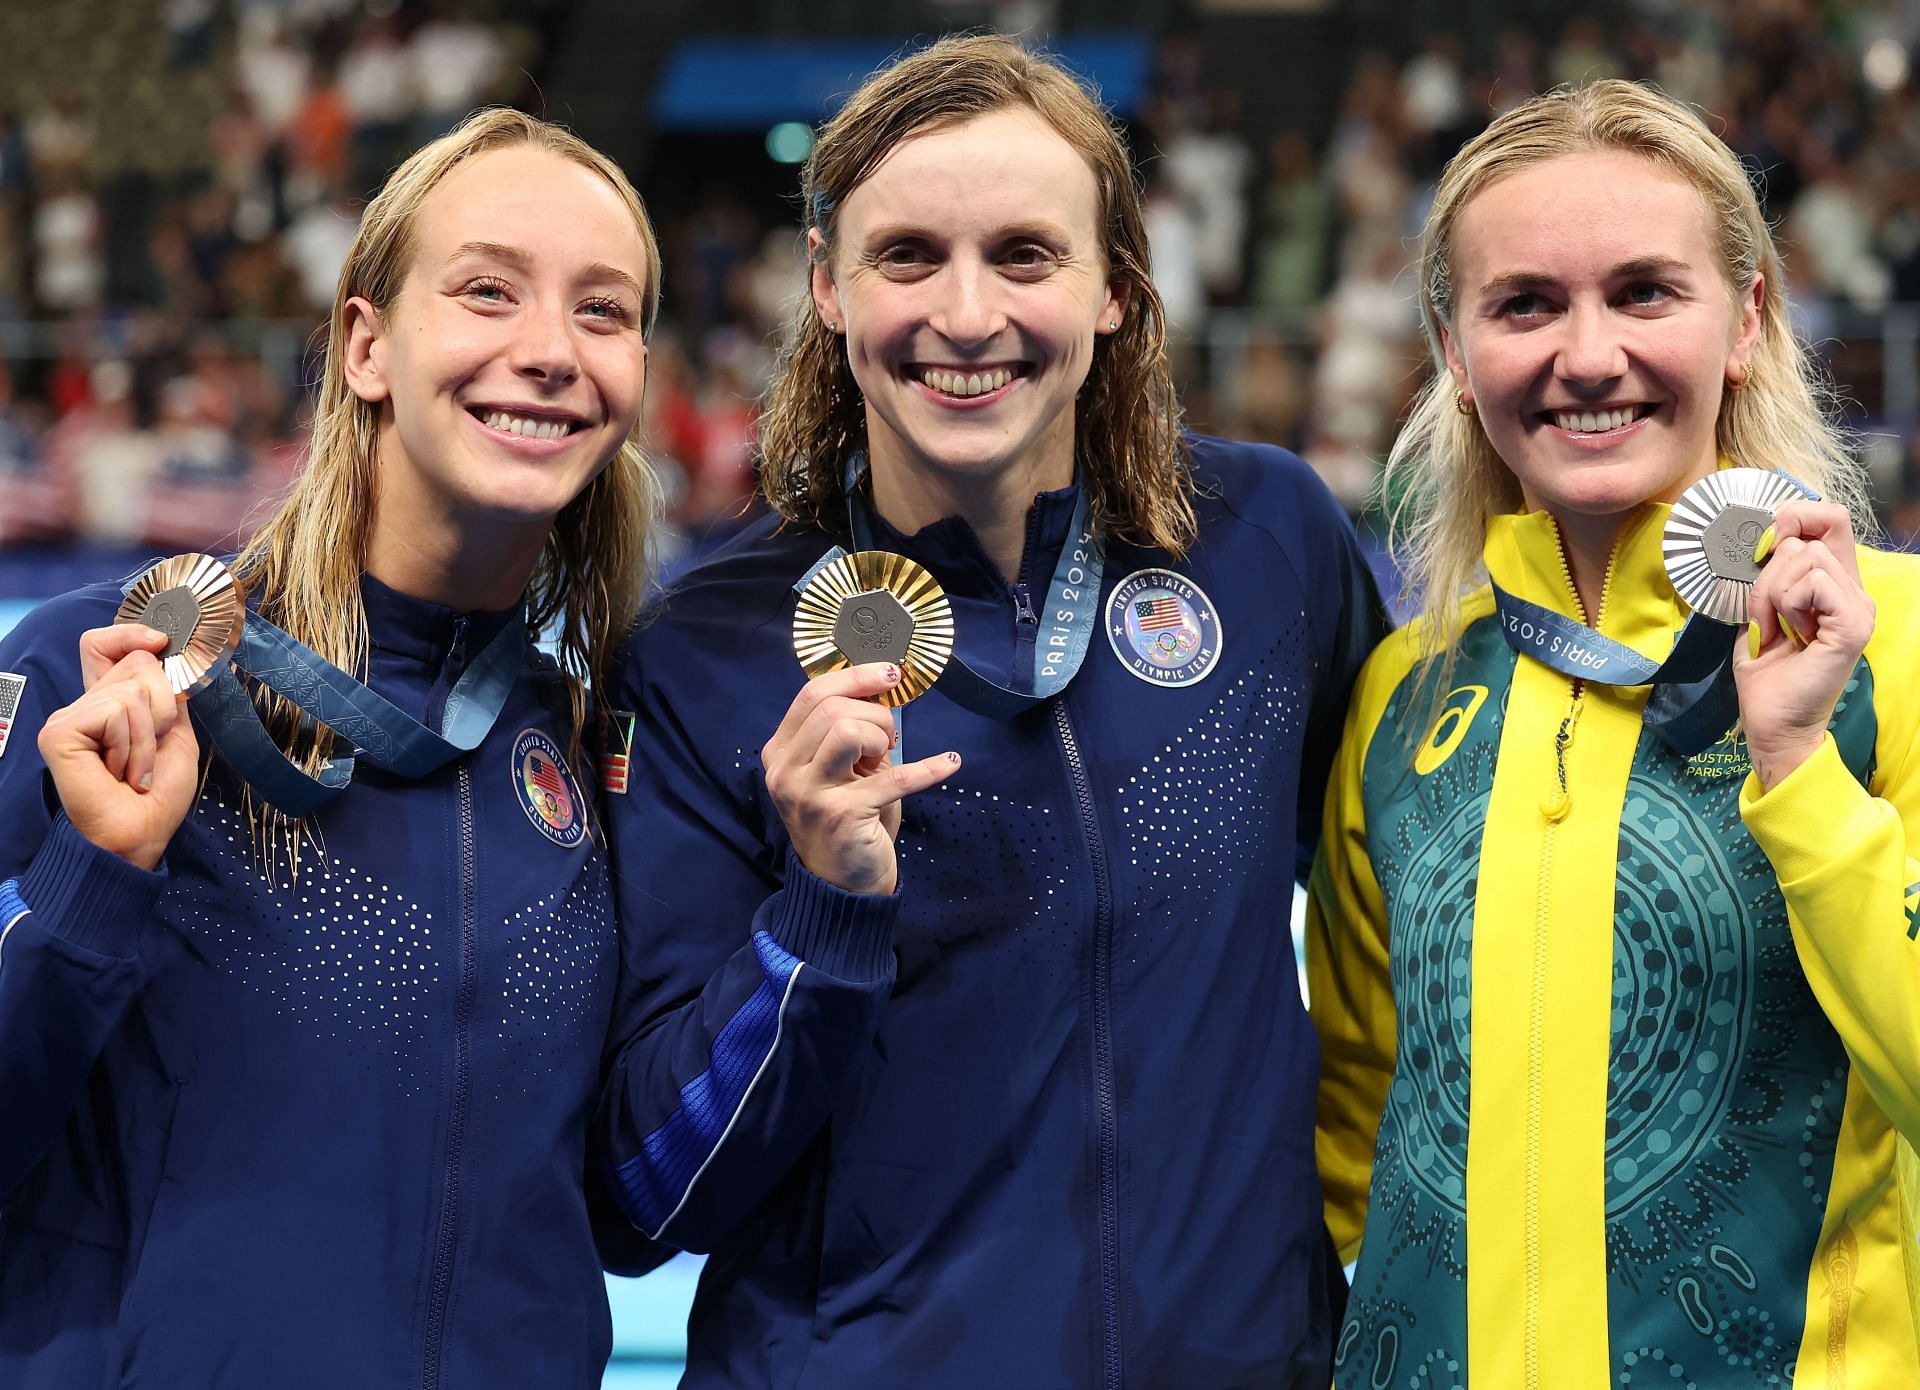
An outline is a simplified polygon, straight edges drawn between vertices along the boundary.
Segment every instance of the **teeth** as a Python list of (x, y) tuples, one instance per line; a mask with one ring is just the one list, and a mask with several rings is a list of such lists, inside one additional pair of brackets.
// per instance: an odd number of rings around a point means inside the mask
[(932, 368), (923, 373), (922, 382), (932, 389), (947, 395), (963, 398), (984, 394), (1004, 387), (1014, 376), (1009, 369), (998, 369), (983, 373), (954, 373)]
[(1610, 411), (1588, 412), (1557, 411), (1554, 415), (1556, 425), (1569, 432), (1596, 433), (1624, 427), (1636, 418), (1635, 408), (1628, 407)]
[(508, 412), (495, 410), (484, 416), (484, 423), (494, 429), (532, 439), (553, 439), (562, 437), (570, 432), (571, 426), (565, 421), (539, 419), (514, 415)]

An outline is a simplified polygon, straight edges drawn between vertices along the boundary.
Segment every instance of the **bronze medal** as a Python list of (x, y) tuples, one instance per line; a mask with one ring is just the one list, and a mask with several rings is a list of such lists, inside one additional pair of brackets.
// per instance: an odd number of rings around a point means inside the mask
[(181, 554), (159, 562), (142, 574), (127, 592), (114, 621), (140, 623), (166, 634), (169, 646), (159, 655), (169, 683), (177, 697), (186, 698), (206, 686), (228, 666), (239, 644), (245, 615), (245, 593), (229, 567), (217, 558), (202, 554)]
[(1738, 626), (1748, 621), (1748, 595), (1760, 571), (1753, 558), (1758, 542), (1778, 510), (1789, 501), (1804, 500), (1808, 494), (1792, 480), (1779, 473), (1756, 468), (1734, 467), (1721, 469), (1689, 487), (1674, 504), (1663, 534), (1664, 564), (1676, 593), (1692, 610), (1721, 623)]
[(950, 606), (938, 582), (918, 563), (891, 552), (872, 550), (839, 556), (821, 567), (808, 581), (799, 598), (793, 624), (793, 649), (809, 678), (856, 664), (888, 661), (901, 667), (899, 684), (873, 698), (887, 706), (903, 705), (926, 691), (942, 673), (952, 652), (954, 627)]

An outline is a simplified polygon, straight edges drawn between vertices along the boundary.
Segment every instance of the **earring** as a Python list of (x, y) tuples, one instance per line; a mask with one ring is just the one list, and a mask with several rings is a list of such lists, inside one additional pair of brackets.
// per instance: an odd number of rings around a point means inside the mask
[(1120, 326), (1119, 320), (1109, 320), (1107, 327), (1108, 327), (1109, 331), (1117, 331)]
[(1745, 389), (1749, 383), (1751, 375), (1751, 368), (1749, 363), (1738, 363), (1739, 374), (1737, 378), (1729, 376), (1728, 381), (1729, 388), (1736, 393)]
[(1471, 417), (1475, 414), (1475, 408), (1473, 403), (1465, 397), (1463, 389), (1456, 389), (1455, 396), (1455, 407), (1458, 413), (1464, 416)]

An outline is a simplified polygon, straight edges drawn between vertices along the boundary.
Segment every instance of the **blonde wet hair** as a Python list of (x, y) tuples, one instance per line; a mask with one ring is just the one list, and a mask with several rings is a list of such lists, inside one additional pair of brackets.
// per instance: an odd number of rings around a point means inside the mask
[[(235, 568), (265, 616), (344, 671), (365, 677), (369, 639), (360, 586), (379, 494), (379, 406), (356, 397), (346, 381), (344, 312), (348, 299), (363, 297), (384, 314), (394, 305), (414, 262), (418, 216), (427, 198), (463, 161), (499, 149), (530, 144), (595, 172), (612, 187), (630, 213), (645, 254), (641, 331), (650, 332), (659, 307), (658, 244), (640, 196), (618, 166), (567, 129), (512, 109), (486, 109), (471, 115), (453, 131), (418, 150), (396, 169), (364, 211), (337, 284), (314, 408), (308, 460), (284, 501), (240, 553)], [(577, 753), (589, 714), (588, 686), (609, 681), (617, 645), (630, 627), (651, 571), (653, 530), (658, 511), (654, 475), (642, 451), (638, 419), (612, 461), (555, 519), (527, 586), (526, 615), (531, 629), (552, 635), (571, 704), (573, 749)], [(313, 772), (332, 753), (333, 737), (277, 697), (262, 697), (263, 714), (279, 745), (295, 763)], [(302, 827), (249, 796), (248, 817), (271, 865), (277, 847), (296, 871)]]
[[(1152, 276), (1140, 196), (1125, 143), (1092, 95), (1064, 67), (1002, 35), (946, 38), (870, 76), (819, 133), (802, 178), (804, 219), (831, 257), (835, 244), (834, 213), (894, 148), (915, 136), (1007, 109), (1031, 109), (1085, 159), (1097, 182), (1096, 219), (1109, 280), (1124, 282), (1130, 292), (1121, 327), (1097, 340), (1089, 374), (1075, 406), (1076, 455), (1094, 522), (1105, 535), (1183, 555), (1196, 530), (1180, 409), (1166, 356), (1165, 315)], [(760, 423), (761, 485), (770, 506), (790, 520), (825, 522), (843, 501), (840, 469), (847, 454), (866, 445), (865, 407), (842, 344), (804, 297), (784, 338), (778, 370)]]
[(1382, 484), (1387, 496), (1398, 499), (1391, 513), (1391, 550), (1418, 603), (1423, 661), (1444, 655), (1435, 688), (1445, 690), (1465, 592), (1484, 578), (1482, 555), (1487, 519), (1523, 507), (1519, 483), (1492, 447), (1477, 416), (1459, 412), (1440, 334), (1451, 329), (1454, 307), (1454, 236), (1461, 213), (1476, 196), (1508, 174), (1560, 157), (1596, 152), (1631, 153), (1698, 190), (1727, 292), (1736, 303), (1764, 276), (1759, 329), (1743, 390), (1724, 389), (1715, 426), (1718, 453), (1739, 466), (1785, 470), (1866, 522), (1871, 516), (1864, 470), (1828, 417), (1828, 393), (1791, 328), (1782, 263), (1749, 179), (1734, 155), (1691, 108), (1645, 84), (1612, 79), (1540, 96), (1500, 116), (1454, 156), (1442, 174), (1422, 233), (1417, 297), (1433, 369), (1393, 447)]

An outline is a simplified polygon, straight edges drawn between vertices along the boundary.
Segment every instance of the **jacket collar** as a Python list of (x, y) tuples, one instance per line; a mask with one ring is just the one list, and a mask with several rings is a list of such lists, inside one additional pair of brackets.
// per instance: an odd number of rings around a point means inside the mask
[(437, 667), (446, 657), (457, 634), (463, 634), (469, 658), (485, 647), (512, 619), (513, 611), (465, 613), (404, 594), (363, 573), (360, 583), (371, 645), (384, 652)]
[[(1657, 662), (1666, 658), (1688, 615), (1664, 570), (1662, 536), (1671, 508), (1667, 503), (1650, 503), (1635, 511), (1616, 538), (1604, 588), (1597, 630)], [(1594, 614), (1582, 614), (1565, 556), (1559, 528), (1549, 511), (1493, 516), (1486, 527), (1485, 562), (1491, 578), (1502, 590), (1593, 626)]]
[[(866, 500), (876, 545), (909, 556), (927, 568), (950, 595), (1005, 599), (1009, 583), (986, 553), (968, 522), (957, 516), (944, 517), (909, 535), (896, 529)], [(1028, 513), (1026, 538), (1018, 578), (1042, 595), (1057, 557), (1067, 542), (1080, 491), (1077, 482), (1062, 489), (1036, 494)]]

